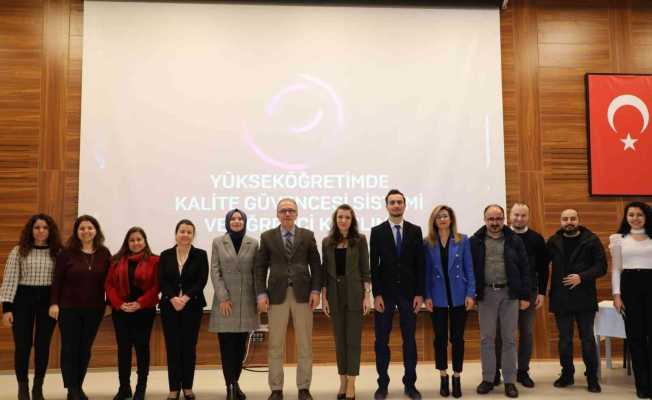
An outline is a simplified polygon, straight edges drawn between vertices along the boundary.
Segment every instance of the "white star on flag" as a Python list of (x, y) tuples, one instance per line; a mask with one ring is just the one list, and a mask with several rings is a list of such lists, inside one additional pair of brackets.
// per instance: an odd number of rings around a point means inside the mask
[(633, 139), (629, 133), (625, 139), (620, 139), (620, 141), (624, 143), (624, 151), (625, 151), (629, 148), (630, 148), (635, 151), (636, 150), (634, 146), (634, 144), (639, 140), (637, 139)]

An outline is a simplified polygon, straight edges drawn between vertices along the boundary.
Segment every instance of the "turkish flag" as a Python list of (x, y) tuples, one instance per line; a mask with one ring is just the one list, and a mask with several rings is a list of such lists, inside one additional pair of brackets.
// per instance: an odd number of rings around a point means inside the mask
[(590, 195), (652, 195), (652, 124), (649, 119), (652, 108), (652, 75), (636, 75), (586, 74), (586, 82), (589, 130), (590, 168)]

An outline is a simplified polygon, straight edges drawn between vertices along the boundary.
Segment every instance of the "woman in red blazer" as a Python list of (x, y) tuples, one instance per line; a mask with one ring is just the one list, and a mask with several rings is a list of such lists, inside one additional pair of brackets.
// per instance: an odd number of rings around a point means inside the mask
[(146, 234), (142, 228), (132, 227), (127, 233), (119, 251), (112, 259), (111, 265), (106, 282), (106, 289), (107, 297), (113, 310), (112, 316), (118, 348), (119, 379), (120, 387), (113, 400), (125, 400), (132, 397), (132, 392), (130, 384), (132, 347), (135, 347), (137, 359), (137, 384), (133, 395), (133, 400), (144, 400), (150, 359), (149, 344), (159, 292), (158, 273), (159, 256), (153, 255), (148, 243)]

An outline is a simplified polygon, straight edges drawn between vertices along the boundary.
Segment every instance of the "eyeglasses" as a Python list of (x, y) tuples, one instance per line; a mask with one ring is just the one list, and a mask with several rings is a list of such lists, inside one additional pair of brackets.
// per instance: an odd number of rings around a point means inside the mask
[(298, 210), (285, 208), (278, 210), (279, 215), (280, 214), (295, 214), (297, 211)]

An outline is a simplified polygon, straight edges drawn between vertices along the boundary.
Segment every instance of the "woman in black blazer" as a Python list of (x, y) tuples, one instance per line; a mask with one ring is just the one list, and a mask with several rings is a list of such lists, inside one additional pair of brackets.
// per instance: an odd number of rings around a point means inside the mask
[(162, 294), (160, 302), (161, 317), (166, 346), (169, 386), (169, 399), (178, 399), (182, 389), (185, 400), (194, 400), (195, 397), (192, 390), (196, 359), (196, 347), (203, 309), (206, 304), (203, 290), (207, 282), (209, 266), (206, 251), (192, 246), (195, 233), (195, 225), (190, 221), (185, 219), (178, 222), (175, 229), (176, 246), (162, 252), (160, 257), (159, 268), (160, 289)]

